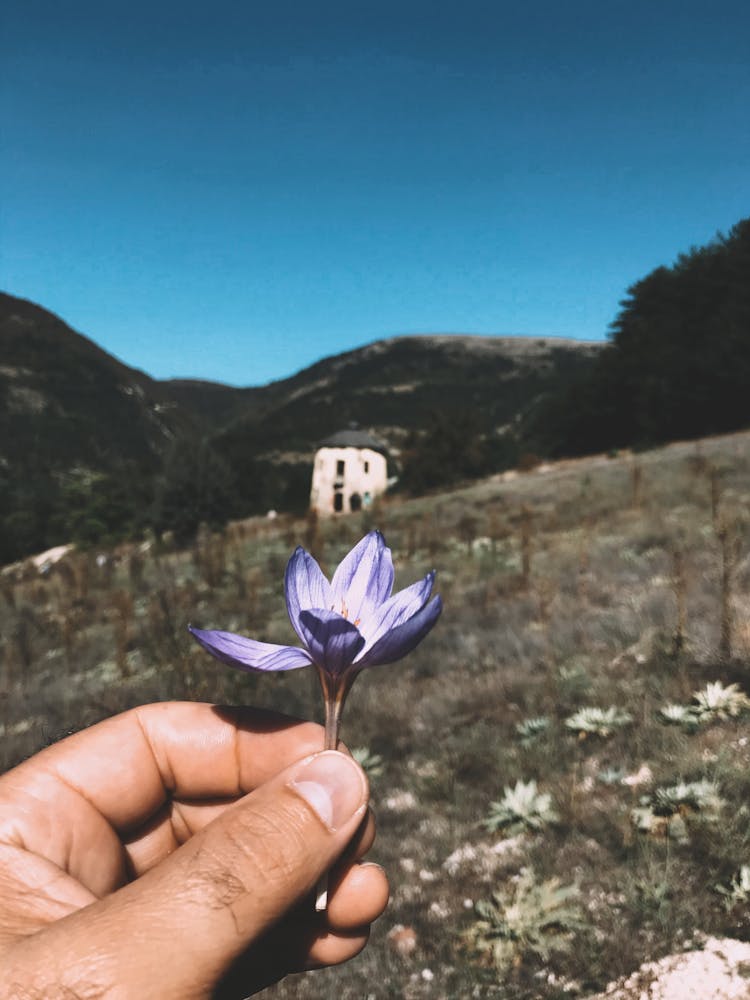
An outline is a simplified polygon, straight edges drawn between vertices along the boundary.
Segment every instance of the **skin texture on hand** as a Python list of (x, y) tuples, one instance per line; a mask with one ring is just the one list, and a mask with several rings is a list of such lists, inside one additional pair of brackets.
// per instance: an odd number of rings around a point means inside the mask
[[(375, 839), (366, 779), (357, 765), (341, 752), (323, 752), (323, 728), (267, 712), (190, 703), (164, 703), (135, 708), (54, 745), (0, 777), (0, 999), (49, 1000), (101, 997), (107, 1000), (229, 1000), (246, 997), (291, 972), (343, 962), (366, 945), (370, 925), (387, 904), (388, 886), (381, 868), (361, 861)], [(328, 912), (314, 912), (314, 886), (325, 872), (331, 871)]]

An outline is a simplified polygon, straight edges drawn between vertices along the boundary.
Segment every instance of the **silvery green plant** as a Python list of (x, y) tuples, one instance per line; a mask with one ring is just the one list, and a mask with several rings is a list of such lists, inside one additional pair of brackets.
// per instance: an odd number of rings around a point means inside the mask
[(673, 840), (681, 844), (688, 843), (689, 837), (686, 823), (682, 815), (678, 813), (667, 815), (663, 815), (656, 812), (653, 805), (649, 804), (648, 799), (644, 797), (641, 801), (641, 805), (631, 810), (630, 818), (633, 826), (639, 833), (646, 834), (654, 837)]
[(696, 711), (703, 720), (709, 721), (738, 717), (750, 709), (750, 700), (740, 688), (738, 684), (733, 683), (725, 687), (721, 682), (709, 682), (704, 689), (694, 693), (693, 697), (696, 704)]
[(592, 735), (607, 739), (617, 730), (632, 722), (632, 716), (625, 712), (613, 706), (606, 709), (595, 707), (582, 708), (572, 715), (565, 719), (564, 725), (568, 730), (578, 733), (580, 740)]
[(739, 717), (750, 709), (750, 700), (735, 682), (726, 687), (721, 681), (707, 683), (705, 688), (693, 693), (693, 705), (668, 704), (659, 710), (659, 715), (662, 721), (676, 725), (680, 725), (689, 730), (694, 730), (702, 723)]
[(666, 723), (672, 725), (680, 726), (689, 731), (694, 731), (699, 727), (701, 720), (701, 715), (696, 706), (684, 705), (674, 703), (670, 703), (662, 707), (658, 713), (661, 720)]
[(489, 814), (484, 822), (487, 829), (493, 831), (503, 829), (512, 834), (524, 831), (537, 831), (549, 824), (557, 822), (558, 816), (553, 806), (551, 794), (538, 792), (537, 781), (533, 780), (526, 782), (519, 780), (513, 787), (506, 786), (503, 797), (500, 801), (491, 803)]
[(681, 781), (672, 786), (656, 788), (651, 795), (651, 801), (656, 812), (661, 815), (671, 815), (678, 812), (683, 813), (701, 813), (707, 816), (714, 816), (720, 811), (724, 804), (724, 800), (720, 796), (717, 785), (709, 780), (703, 779), (698, 781), (688, 782)]
[(515, 730), (517, 736), (523, 746), (530, 746), (549, 731), (551, 721), (549, 717), (545, 716), (539, 716), (526, 719), (516, 725)]
[(716, 889), (724, 898), (724, 904), (729, 911), (736, 906), (745, 906), (750, 903), (750, 865), (743, 864), (728, 886), (721, 885), (717, 885)]
[(368, 747), (358, 747), (351, 750), (351, 755), (370, 777), (378, 777), (382, 775), (384, 771), (384, 762), (382, 756), (371, 752)]
[(579, 902), (579, 888), (574, 885), (563, 885), (554, 877), (538, 884), (532, 869), (525, 869), (511, 889), (493, 893), (491, 900), (477, 902), (476, 911), (479, 918), (466, 934), (470, 944), (481, 954), (487, 955), (499, 971), (503, 972), (520, 965), (527, 954), (535, 954), (547, 962), (552, 952), (569, 950), (575, 932), (585, 927)]
[(562, 690), (567, 698), (575, 699), (577, 697), (584, 695), (587, 690), (591, 687), (591, 680), (583, 664), (577, 661), (573, 661), (559, 667), (557, 676), (559, 686)]
[(657, 788), (651, 793), (641, 798), (639, 806), (631, 811), (631, 821), (638, 831), (655, 836), (672, 839), (685, 844), (689, 839), (687, 821), (690, 817), (699, 816), (706, 822), (716, 822), (725, 802), (720, 795), (716, 784), (707, 780), (701, 780), (693, 782), (679, 782), (675, 785)]
[(619, 767), (609, 767), (599, 771), (596, 776), (599, 781), (606, 785), (616, 785), (621, 784), (626, 774), (625, 770)]

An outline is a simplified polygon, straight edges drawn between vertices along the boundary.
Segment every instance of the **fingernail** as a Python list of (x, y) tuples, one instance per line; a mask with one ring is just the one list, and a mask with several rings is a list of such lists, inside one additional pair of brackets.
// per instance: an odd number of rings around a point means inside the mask
[(329, 831), (335, 832), (359, 812), (364, 813), (368, 796), (367, 782), (361, 769), (350, 757), (335, 751), (325, 751), (303, 760), (288, 783), (289, 788), (307, 802)]

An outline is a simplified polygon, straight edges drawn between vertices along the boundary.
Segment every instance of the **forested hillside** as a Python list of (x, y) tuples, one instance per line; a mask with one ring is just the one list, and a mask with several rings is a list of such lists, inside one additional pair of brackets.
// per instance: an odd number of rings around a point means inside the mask
[(631, 287), (610, 330), (610, 342), (590, 371), (572, 385), (564, 387), (535, 416), (537, 447), (551, 455), (584, 454), (624, 446), (644, 447), (663, 442), (731, 431), (750, 426), (750, 217), (710, 243), (679, 256), (672, 267), (659, 267)]

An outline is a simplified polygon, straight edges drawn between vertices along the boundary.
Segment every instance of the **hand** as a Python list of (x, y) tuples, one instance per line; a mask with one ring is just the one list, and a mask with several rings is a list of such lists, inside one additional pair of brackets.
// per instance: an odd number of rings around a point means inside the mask
[[(197, 1000), (245, 997), (290, 972), (343, 962), (366, 945), (370, 924), (386, 906), (389, 886), (380, 867), (359, 862), (375, 839), (366, 780), (357, 764), (343, 753), (322, 752), (322, 727), (262, 711), (186, 703), (162, 703), (134, 709), (81, 732), (45, 750), (0, 778), (0, 997), (4, 1000), (52, 1000), (95, 996), (115, 1000)], [(319, 877), (331, 870), (328, 912), (316, 915), (312, 895)]]

